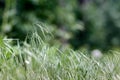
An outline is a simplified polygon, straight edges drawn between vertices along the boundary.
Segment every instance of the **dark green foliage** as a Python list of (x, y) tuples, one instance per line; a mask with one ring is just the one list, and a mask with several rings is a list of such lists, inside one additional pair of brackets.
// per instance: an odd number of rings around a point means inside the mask
[(120, 1), (118, 0), (112, 1), (114, 0), (105, 0), (107, 1), (101, 0), (50, 0), (23, 0), (14, 0), (9, 2), (8, 0), (1, 0), (0, 3), (0, 25), (1, 30), (0, 31), (5, 33), (8, 37), (19, 38), (22, 40), (24, 40), (27, 34), (33, 30), (33, 29), (32, 25), (41, 22), (47, 26), (48, 30), (49, 30), (53, 33), (55, 37), (54, 42), (53, 40), (49, 40), (52, 44), (55, 43), (62, 41), (63, 45), (65, 43), (72, 45), (74, 49), (78, 49), (82, 46), (86, 46), (91, 49), (98, 48), (104, 50), (108, 49), (112, 47), (120, 47), (120, 18), (119, 10), (120, 8)]

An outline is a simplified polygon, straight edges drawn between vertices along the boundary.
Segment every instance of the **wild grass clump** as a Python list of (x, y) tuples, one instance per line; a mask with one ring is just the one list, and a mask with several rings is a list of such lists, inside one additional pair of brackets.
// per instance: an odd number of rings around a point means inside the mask
[[(59, 49), (59, 47), (55, 45), (53, 46), (49, 46), (49, 44), (42, 40), (40, 36), (35, 32), (31, 37), (29, 44), (28, 44), (26, 40), (21, 47), (19, 44), (19, 41), (17, 40), (4, 39), (0, 39), (0, 80), (120, 80), (120, 63), (119, 65), (120, 60), (120, 56), (119, 52), (111, 51), (109, 55), (105, 55), (101, 58), (100, 59), (96, 59), (86, 54), (79, 51), (74, 51), (71, 49), (67, 49), (63, 51)], [(13, 45), (10, 44), (14, 41), (17, 41), (18, 44), (13, 46)]]

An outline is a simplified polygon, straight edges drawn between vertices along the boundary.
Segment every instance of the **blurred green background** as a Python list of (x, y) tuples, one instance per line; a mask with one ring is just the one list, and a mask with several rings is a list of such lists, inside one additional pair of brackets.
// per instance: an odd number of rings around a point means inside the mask
[(1, 35), (5, 35), (9, 38), (18, 38), (23, 41), (24, 41), (27, 35), (32, 31), (35, 26), (35, 25), (32, 24), (39, 24), (47, 29), (54, 37), (50, 38), (49, 36), (47, 39), (50, 44), (53, 45), (53, 44), (60, 45), (64, 48), (66, 46), (71, 47), (76, 50), (78, 49), (85, 48), (89, 50), (96, 49), (105, 50), (114, 49), (112, 48), (119, 49), (120, 49), (120, 0), (0, 0), (0, 31)]

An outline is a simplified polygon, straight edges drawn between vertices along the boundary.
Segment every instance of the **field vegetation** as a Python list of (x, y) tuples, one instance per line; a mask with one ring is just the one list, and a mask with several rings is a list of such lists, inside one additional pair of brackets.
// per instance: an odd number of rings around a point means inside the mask
[[(25, 40), (27, 41), (22, 42), (22, 45), (20, 45), (20, 41), (18, 39), (14, 39), (0, 38), (0, 80), (119, 80), (120, 78), (120, 63), (119, 65), (120, 59), (120, 52), (118, 51), (112, 51), (112, 50), (108, 52), (110, 54), (103, 54), (105, 55), (99, 58), (96, 58), (90, 55), (87, 51), (81, 50), (75, 51), (69, 48), (64, 49), (60, 49), (60, 47), (56, 45), (50, 46), (45, 39), (43, 40), (40, 35), (36, 32), (33, 32), (29, 39), (29, 42), (27, 42), (28, 39)], [(16, 45), (13, 45), (13, 43), (15, 44), (16, 42)]]

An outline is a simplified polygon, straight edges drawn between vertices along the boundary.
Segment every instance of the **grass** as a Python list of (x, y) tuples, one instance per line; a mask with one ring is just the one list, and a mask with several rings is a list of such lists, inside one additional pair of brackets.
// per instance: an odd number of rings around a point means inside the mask
[[(55, 46), (49, 46), (49, 44), (41, 39), (41, 38), (36, 32), (31, 36), (30, 43), (26, 43), (28, 42), (26, 40), (21, 47), (19, 44), (20, 44), (18, 40), (12, 39), (14, 40), (8, 39), (0, 39), (0, 80), (120, 80), (120, 63), (119, 65), (120, 60), (120, 56), (119, 52), (115, 51), (109, 51), (109, 54), (104, 55), (102, 58), (98, 59), (96, 59), (85, 53), (78, 51), (74, 51), (71, 49), (65, 49), (64, 51), (60, 50), (58, 46), (54, 45)], [(12, 42), (15, 42), (16, 40), (18, 44), (16, 45), (12, 45)]]

